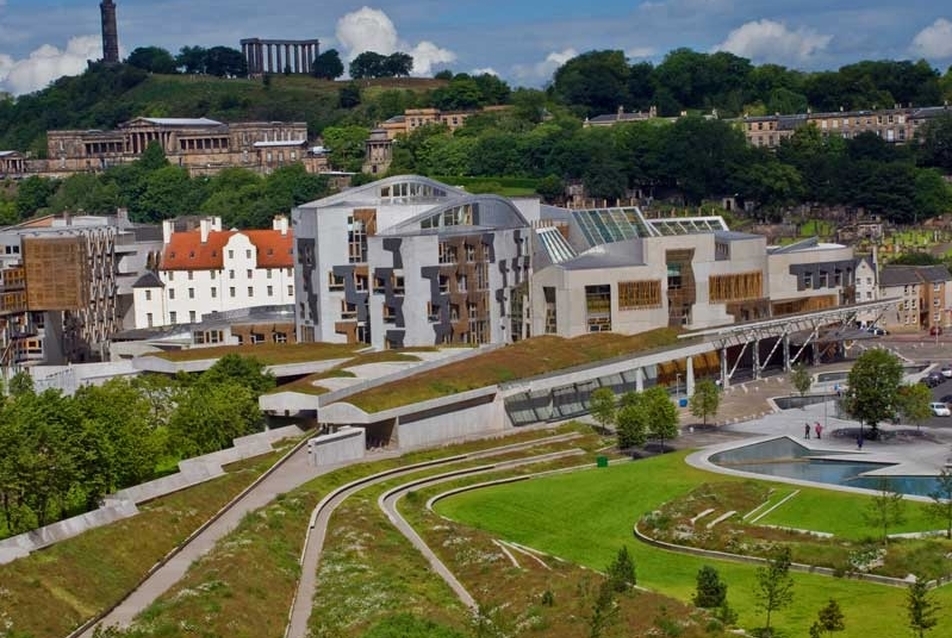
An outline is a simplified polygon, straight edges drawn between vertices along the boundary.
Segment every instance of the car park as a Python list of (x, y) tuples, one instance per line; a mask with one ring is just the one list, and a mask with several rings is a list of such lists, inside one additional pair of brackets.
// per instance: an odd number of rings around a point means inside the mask
[(923, 377), (920, 381), (930, 388), (934, 388), (943, 383), (947, 379), (940, 373), (936, 372), (932, 372), (927, 375)]
[(929, 404), (933, 415), (939, 417), (947, 417), (952, 416), (952, 412), (946, 404), (941, 402), (933, 402)]
[(952, 378), (952, 365), (946, 365), (941, 368), (940, 373), (943, 377), (948, 378)]

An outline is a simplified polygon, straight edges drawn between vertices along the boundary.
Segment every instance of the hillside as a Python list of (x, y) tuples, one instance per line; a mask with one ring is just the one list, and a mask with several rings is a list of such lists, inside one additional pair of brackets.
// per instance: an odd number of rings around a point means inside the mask
[[(45, 132), (49, 129), (76, 128), (111, 128), (123, 121), (142, 115), (157, 117), (207, 117), (229, 121), (265, 120), (306, 121), (311, 134), (316, 135), (327, 126), (342, 122), (369, 125), (394, 114), (409, 104), (426, 99), (426, 91), (444, 85), (445, 81), (422, 78), (400, 78), (365, 80), (359, 82), (362, 96), (370, 99), (390, 90), (397, 99), (387, 100), (374, 99), (371, 104), (359, 104), (353, 108), (339, 108), (340, 88), (348, 87), (350, 82), (318, 80), (307, 76), (271, 76), (267, 84), (261, 80), (229, 79), (196, 75), (151, 75), (131, 67), (121, 65), (113, 68), (93, 67), (81, 76), (60, 78), (47, 89), (10, 101), (0, 101), (0, 149), (15, 149), (41, 155), (45, 152)], [(383, 103), (390, 103), (392, 112)]]

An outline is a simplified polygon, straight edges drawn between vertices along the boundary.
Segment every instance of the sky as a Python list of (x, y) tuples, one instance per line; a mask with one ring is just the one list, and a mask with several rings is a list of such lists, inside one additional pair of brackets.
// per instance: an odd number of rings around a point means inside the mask
[[(863, 59), (925, 59), (943, 73), (952, 63), (952, 4), (933, 0), (838, 0), (599, 0), (377, 0), (370, 3), (347, 0), (116, 0), (121, 55), (141, 46), (161, 46), (175, 53), (184, 45), (239, 47), (240, 38), (321, 39), (321, 51), (336, 47), (345, 63), (366, 49), (386, 54), (401, 50), (414, 56), (414, 75), (430, 75), (439, 70), (494, 73), (515, 86), (543, 87), (557, 67), (577, 54), (594, 49), (623, 49), (631, 61), (648, 60), (658, 64), (669, 50), (684, 46), (701, 52), (729, 51), (760, 64), (769, 62), (806, 70), (833, 69)], [(0, 90), (17, 95), (37, 90), (61, 75), (82, 73), (87, 60), (101, 57), (99, 0), (0, 0)]]

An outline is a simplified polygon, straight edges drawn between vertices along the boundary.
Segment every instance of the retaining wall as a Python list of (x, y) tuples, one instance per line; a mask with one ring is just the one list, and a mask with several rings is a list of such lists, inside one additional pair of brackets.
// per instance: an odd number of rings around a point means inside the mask
[(366, 429), (346, 426), (333, 433), (325, 434), (309, 439), (307, 444), (308, 448), (308, 458), (311, 465), (320, 466), (344, 463), (361, 459), (364, 457), (366, 449)]

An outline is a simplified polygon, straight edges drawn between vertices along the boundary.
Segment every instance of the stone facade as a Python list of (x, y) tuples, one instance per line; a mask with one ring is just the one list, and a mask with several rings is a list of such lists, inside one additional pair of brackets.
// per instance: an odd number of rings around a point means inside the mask
[(48, 130), (47, 160), (28, 160), (24, 165), (25, 172), (45, 174), (49, 176), (66, 176), (79, 172), (97, 172), (113, 166), (138, 160), (151, 142), (159, 143), (171, 163), (188, 168), (193, 175), (212, 174), (229, 167), (239, 167), (266, 174), (281, 166), (302, 162), (310, 173), (326, 172), (329, 167), (325, 153), (313, 153), (308, 144), (307, 125), (302, 122), (244, 122), (228, 124), (205, 118), (151, 118), (141, 117), (122, 124), (115, 130)]

